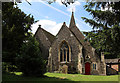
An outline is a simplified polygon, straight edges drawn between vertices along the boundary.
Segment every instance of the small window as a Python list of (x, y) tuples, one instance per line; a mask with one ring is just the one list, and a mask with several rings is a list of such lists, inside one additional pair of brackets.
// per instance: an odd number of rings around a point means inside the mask
[(96, 68), (96, 63), (95, 65), (95, 70)]
[(93, 67), (93, 69), (97, 70), (96, 69), (96, 64), (94, 62)]

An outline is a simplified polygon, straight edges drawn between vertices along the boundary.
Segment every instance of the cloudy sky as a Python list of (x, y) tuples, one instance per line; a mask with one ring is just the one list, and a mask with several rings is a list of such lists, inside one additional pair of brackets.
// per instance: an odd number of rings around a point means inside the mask
[(86, 12), (83, 6), (87, 3), (83, 2), (79, 1), (79, 0), (72, 4), (67, 7), (65, 5), (61, 4), (61, 0), (57, 0), (55, 3), (49, 4), (44, 0), (27, 0), (33, 5), (29, 5), (26, 1), (22, 0), (22, 3), (20, 3), (19, 2), (18, 7), (27, 14), (30, 14), (34, 16), (35, 20), (38, 20), (38, 22), (32, 25), (32, 32), (35, 33), (38, 27), (38, 25), (41, 25), (42, 29), (43, 28), (54, 35), (56, 35), (60, 29), (64, 21), (65, 23), (66, 21), (67, 26), (69, 26), (70, 19), (72, 11), (74, 11), (74, 13), (76, 24), (80, 30), (81, 31), (90, 31), (91, 29), (91, 27), (82, 20), (81, 17), (86, 17), (91, 18), (91, 17), (88, 12)]

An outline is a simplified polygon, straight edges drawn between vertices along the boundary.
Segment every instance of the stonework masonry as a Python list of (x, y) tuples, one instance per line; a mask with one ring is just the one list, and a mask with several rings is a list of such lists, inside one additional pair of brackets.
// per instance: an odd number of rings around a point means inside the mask
[(94, 75), (106, 75), (106, 66), (104, 58), (104, 53), (101, 53), (101, 60), (100, 58), (96, 53), (94, 48), (92, 47), (88, 41), (84, 41), (84, 37), (85, 38), (78, 28), (77, 27), (75, 23), (74, 15), (73, 11), (72, 14), (69, 27), (66, 26), (65, 21), (63, 24), (61, 28), (56, 36), (54, 36), (50, 33), (48, 31), (48, 33), (43, 29), (40, 26), (38, 29), (35, 35), (36, 39), (40, 42), (41, 49), (42, 47), (43, 54), (46, 60), (48, 60), (48, 65), (47, 65), (49, 73), (50, 72), (54, 72), (65, 73), (77, 73), (89, 75), (89, 74)]

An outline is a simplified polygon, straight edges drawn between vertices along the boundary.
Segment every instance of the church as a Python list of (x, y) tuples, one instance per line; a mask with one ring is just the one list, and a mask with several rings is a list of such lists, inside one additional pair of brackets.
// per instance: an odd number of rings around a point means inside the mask
[(88, 75), (106, 75), (106, 65), (104, 57), (104, 53), (102, 51), (101, 56), (98, 56), (94, 49), (90, 44), (88, 41), (84, 41), (85, 37), (84, 36), (80, 31), (76, 25), (74, 17), (74, 13), (72, 12), (71, 18), (70, 22), (69, 27), (67, 26), (65, 22), (64, 22), (56, 36), (53, 35), (45, 30), (39, 26), (35, 34), (35, 38), (39, 41), (42, 54), (44, 59), (46, 59), (48, 63), (47, 66), (49, 72), (67, 73), (76, 73)]

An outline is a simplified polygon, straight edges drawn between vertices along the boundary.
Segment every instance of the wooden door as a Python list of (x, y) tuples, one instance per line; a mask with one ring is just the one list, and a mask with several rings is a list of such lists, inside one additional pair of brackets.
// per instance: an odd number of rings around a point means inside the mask
[(87, 62), (85, 64), (85, 75), (90, 75), (90, 64), (91, 63)]

